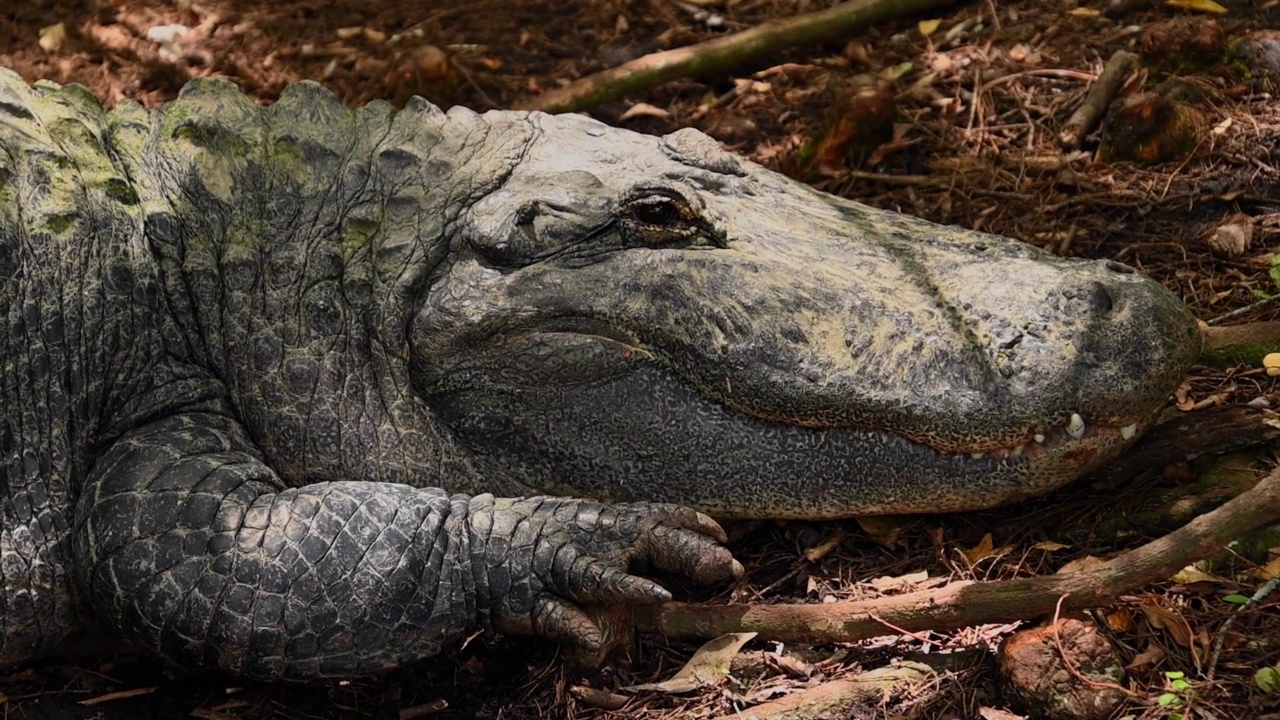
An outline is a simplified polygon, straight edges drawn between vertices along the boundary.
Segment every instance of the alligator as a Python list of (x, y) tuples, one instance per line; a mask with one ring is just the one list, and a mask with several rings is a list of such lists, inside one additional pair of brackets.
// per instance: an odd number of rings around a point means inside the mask
[(1118, 262), (1065, 259), (1011, 239), (932, 223), (830, 196), (731, 154), (694, 129), (657, 137), (610, 127), (583, 116), (438, 108), (418, 98), (398, 110), (380, 101), (352, 110), (317, 84), (301, 82), (262, 107), (225, 80), (194, 80), (160, 109), (123, 101), (108, 112), (84, 87), (34, 83), (0, 70), (0, 303), (6, 325), (0, 350), (0, 666), (51, 656), (73, 639), (102, 632), (161, 660), (266, 681), (302, 682), (377, 674), (439, 653), (474, 628), (530, 633), (591, 648), (602, 643), (585, 605), (659, 603), (672, 597), (651, 570), (718, 584), (741, 574), (715, 518), (823, 518), (981, 509), (1048, 492), (1097, 469), (1143, 434), (1199, 352), (1199, 332), (1190, 311), (1168, 290)]

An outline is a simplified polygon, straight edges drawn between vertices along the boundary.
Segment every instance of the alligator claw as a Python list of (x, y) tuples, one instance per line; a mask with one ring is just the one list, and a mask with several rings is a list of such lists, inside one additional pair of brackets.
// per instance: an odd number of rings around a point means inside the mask
[(472, 553), (484, 570), (476, 580), (478, 605), (500, 631), (533, 634), (568, 644), (587, 656), (598, 657), (605, 649), (605, 634), (582, 608), (646, 605), (669, 601), (672, 595), (655, 581), (628, 572), (633, 566), (652, 568), (684, 576), (702, 584), (718, 583), (741, 577), (744, 569), (720, 543), (726, 539), (723, 529), (708, 516), (678, 506), (643, 503), (610, 504), (581, 500), (544, 497), (514, 500), (495, 500), (489, 496), (476, 496), (471, 504)]

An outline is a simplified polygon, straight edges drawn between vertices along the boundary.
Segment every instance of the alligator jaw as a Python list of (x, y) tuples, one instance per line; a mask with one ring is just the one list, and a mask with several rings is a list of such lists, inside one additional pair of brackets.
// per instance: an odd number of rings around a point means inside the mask
[[(1200, 334), (1187, 307), (1166, 289), (1119, 263), (1065, 259), (1006, 238), (931, 223), (835, 198), (722, 153), (710, 139), (686, 133), (659, 140), (616, 131), (571, 116), (537, 117), (538, 130), (575, 136), (577, 151), (566, 155), (562, 142), (535, 137), (502, 183), (456, 222), (456, 241), (415, 311), (409, 333), (414, 385), (427, 404), (472, 452), (488, 477), (511, 478), (533, 491), (621, 500), (660, 500), (688, 505), (722, 517), (806, 518), (978, 509), (1048, 492), (1098, 467), (1136, 440), (1199, 353)], [(636, 196), (673, 207), (652, 222), (633, 213)]]

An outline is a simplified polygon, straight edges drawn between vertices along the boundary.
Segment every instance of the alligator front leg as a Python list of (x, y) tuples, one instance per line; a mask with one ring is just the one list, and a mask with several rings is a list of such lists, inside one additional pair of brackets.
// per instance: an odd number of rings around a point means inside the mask
[(79, 585), (96, 613), (136, 646), (181, 664), (210, 666), (253, 679), (302, 681), (378, 673), (435, 653), (477, 622), (597, 646), (601, 636), (575, 603), (652, 603), (670, 598), (658, 584), (626, 573), (628, 563), (637, 561), (706, 581), (724, 580), (742, 570), (723, 547), (721, 529), (704, 516), (668, 506), (618, 505), (550, 498), (508, 500), (447, 495), (443, 490), (358, 481), (321, 483), (287, 490), (259, 457), (236, 421), (218, 414), (190, 413), (160, 420), (125, 435), (102, 455), (78, 503), (75, 553)]

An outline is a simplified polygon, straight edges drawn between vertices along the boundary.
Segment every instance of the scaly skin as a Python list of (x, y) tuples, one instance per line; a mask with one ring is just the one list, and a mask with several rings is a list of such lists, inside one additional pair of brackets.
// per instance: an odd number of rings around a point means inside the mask
[(434, 654), (477, 623), (595, 646), (601, 641), (579, 604), (661, 602), (665, 590), (626, 571), (634, 562), (715, 583), (740, 572), (708, 517), (840, 517), (869, 512), (919, 512), (991, 506), (1063, 485), (1116, 454), (1143, 430), (1199, 349), (1189, 312), (1165, 290), (1120, 265), (1062, 260), (1006, 239), (937, 226), (822, 195), (732, 156), (692, 130), (653, 139), (577, 117), (450, 111), (415, 101), (398, 114), (382, 103), (351, 112), (312, 83), (295, 86), (262, 109), (226, 83), (200, 80), (155, 113), (126, 102), (107, 114), (82, 89), (29, 86), (0, 70), (0, 303), (9, 330), (0, 348), (0, 665), (43, 655), (91, 623), (159, 656), (256, 678), (301, 681), (379, 672)]

